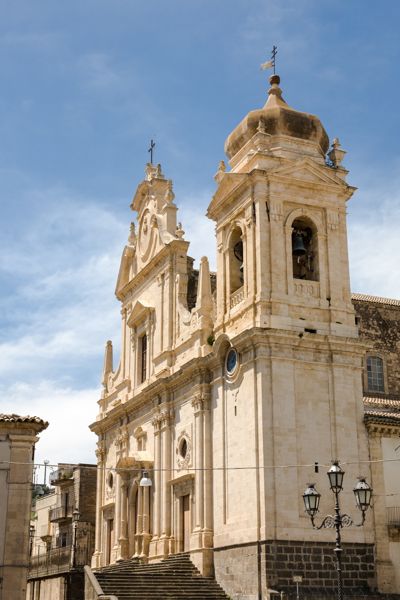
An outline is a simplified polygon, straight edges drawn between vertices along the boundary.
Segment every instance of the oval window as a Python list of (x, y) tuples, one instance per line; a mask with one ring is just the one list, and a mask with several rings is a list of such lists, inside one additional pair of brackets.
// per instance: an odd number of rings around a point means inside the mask
[(226, 358), (226, 368), (227, 374), (231, 376), (235, 371), (238, 365), (238, 357), (237, 352), (235, 349), (231, 348), (228, 352)]
[(179, 452), (182, 458), (185, 458), (187, 454), (188, 448), (187, 440), (184, 437), (181, 441), (179, 448)]

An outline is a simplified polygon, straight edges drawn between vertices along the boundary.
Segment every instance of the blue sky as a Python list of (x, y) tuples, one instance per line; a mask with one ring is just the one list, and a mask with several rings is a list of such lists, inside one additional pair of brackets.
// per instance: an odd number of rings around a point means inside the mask
[(400, 298), (398, 270), (400, 211), (399, 87), (400, 41), (398, 30), (400, 3), (394, 0), (375, 3), (362, 0), (284, 0), (83, 0), (66, 2), (19, 0), (11, 3), (0, 0), (0, 198), (3, 224), (0, 240), (0, 412), (34, 413), (51, 422), (37, 447), (37, 460), (93, 462), (95, 437), (86, 426), (96, 418), (104, 343), (109, 337), (119, 347), (119, 306), (113, 295), (120, 255), (129, 232), (131, 196), (143, 175), (150, 138), (157, 140), (155, 160), (161, 163), (166, 176), (173, 179), (180, 218), (196, 260), (205, 253), (214, 261), (213, 225), (203, 215), (216, 186), (213, 177), (223, 153), (224, 139), (248, 111), (264, 105), (268, 76), (258, 68), (268, 57), (273, 43), (278, 45), (277, 69), (286, 100), (293, 107), (319, 115), (331, 139), (337, 135), (348, 153), (344, 163), (350, 170), (349, 181), (360, 189), (349, 205), (349, 231), (352, 291)]

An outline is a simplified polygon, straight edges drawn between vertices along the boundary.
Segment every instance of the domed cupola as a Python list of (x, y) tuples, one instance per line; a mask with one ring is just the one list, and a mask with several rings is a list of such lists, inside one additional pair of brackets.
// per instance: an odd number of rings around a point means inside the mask
[[(242, 170), (244, 157), (261, 151), (271, 156), (286, 158), (298, 158), (300, 154), (312, 157), (323, 163), (329, 146), (329, 138), (318, 117), (308, 113), (298, 111), (290, 107), (282, 97), (282, 91), (279, 86), (280, 77), (274, 74), (270, 78), (271, 87), (268, 92), (268, 100), (262, 109), (251, 111), (232, 132), (228, 137), (225, 143), (225, 152), (230, 160), (233, 171), (238, 167)], [(252, 143), (254, 136), (258, 136), (256, 142)]]

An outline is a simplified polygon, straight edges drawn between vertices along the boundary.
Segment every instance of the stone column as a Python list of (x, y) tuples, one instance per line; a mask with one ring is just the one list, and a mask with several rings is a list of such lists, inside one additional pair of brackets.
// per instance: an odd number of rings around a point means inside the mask
[(36, 417), (20, 417), (14, 414), (10, 415), (1, 414), (0, 419), (0, 454), (3, 462), (0, 466), (0, 552), (2, 584), (0, 588), (0, 599), (25, 600), (27, 593), (27, 578), (29, 563), (29, 526), (31, 513), (32, 491), (31, 487), (33, 464), (33, 448), (38, 439), (37, 434), (46, 428), (48, 423)]
[(112, 550), (111, 562), (115, 562), (119, 555), (119, 547), (120, 527), (120, 523), (121, 485), (121, 475), (116, 471), (116, 480), (115, 484), (116, 488), (115, 497), (115, 504), (114, 527), (114, 535), (115, 537), (114, 546)]
[(162, 510), (161, 529), (163, 541), (162, 550), (163, 555), (165, 556), (169, 554), (169, 542), (171, 535), (171, 491), (169, 483), (171, 476), (171, 424), (173, 417), (173, 411), (167, 409), (162, 415), (161, 429), (162, 461), (162, 465), (163, 465), (161, 474), (162, 486)]
[(121, 352), (121, 359), (120, 359), (122, 374), (122, 378), (125, 379), (126, 375), (126, 368), (127, 362), (126, 358), (127, 356), (127, 312), (126, 308), (121, 310), (122, 321)]
[[(154, 442), (155, 446), (154, 455), (154, 476), (153, 480), (154, 488), (154, 503), (153, 526), (153, 541), (157, 542), (160, 536), (161, 497), (161, 435), (160, 428), (161, 424), (159, 416), (156, 416), (152, 421), (154, 429)], [(157, 549), (155, 546), (154, 550), (154, 554), (157, 554)]]
[(205, 394), (203, 402), (204, 418), (203, 425), (204, 429), (203, 442), (204, 464), (204, 529), (203, 544), (207, 547), (212, 547), (213, 545), (212, 533), (213, 529), (213, 513), (212, 490), (212, 443), (210, 398), (210, 394)]
[(128, 558), (128, 547), (127, 524), (127, 491), (128, 487), (125, 475), (121, 475), (120, 496), (119, 500), (120, 502), (120, 507), (119, 511), (120, 515), (120, 529), (118, 541), (119, 545), (119, 552), (117, 560), (122, 560)]
[[(195, 532), (199, 533), (202, 531), (204, 524), (204, 458), (203, 449), (204, 443), (203, 436), (204, 432), (203, 427), (204, 416), (203, 407), (203, 396), (198, 394), (192, 401), (192, 405), (194, 410), (195, 422)], [(200, 533), (198, 536), (198, 546), (202, 548), (202, 537)]]
[(142, 555), (147, 557), (149, 553), (149, 544), (151, 536), (150, 533), (150, 487), (144, 487), (143, 490), (143, 534)]
[(135, 556), (142, 556), (142, 545), (143, 523), (143, 489), (145, 488), (138, 486), (137, 505), (137, 513), (136, 536), (136, 549)]
[(97, 463), (97, 475), (96, 498), (96, 517), (95, 540), (95, 550), (92, 559), (92, 568), (100, 568), (102, 561), (101, 562), (102, 552), (102, 532), (103, 528), (102, 509), (104, 489), (104, 482), (105, 464), (104, 466), (105, 451), (103, 442), (98, 442), (96, 451)]

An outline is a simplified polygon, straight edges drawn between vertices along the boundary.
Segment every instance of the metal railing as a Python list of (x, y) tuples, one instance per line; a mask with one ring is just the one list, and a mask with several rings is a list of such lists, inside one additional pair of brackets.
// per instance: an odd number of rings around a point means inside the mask
[(92, 552), (88, 545), (77, 545), (75, 551), (75, 555), (72, 566), (73, 552), (73, 547), (70, 545), (57, 548), (52, 548), (39, 554), (30, 557), (29, 578), (33, 578), (41, 576), (68, 572), (72, 569), (81, 568), (85, 565), (89, 564)]
[(49, 519), (52, 523), (53, 522), (65, 519), (72, 518), (73, 506), (60, 506), (62, 507), (57, 507), (49, 510)]
[(387, 525), (390, 527), (396, 527), (400, 528), (400, 507), (395, 506), (397, 507), (387, 507), (386, 512), (387, 510), (387, 516), (386, 514), (387, 521)]

